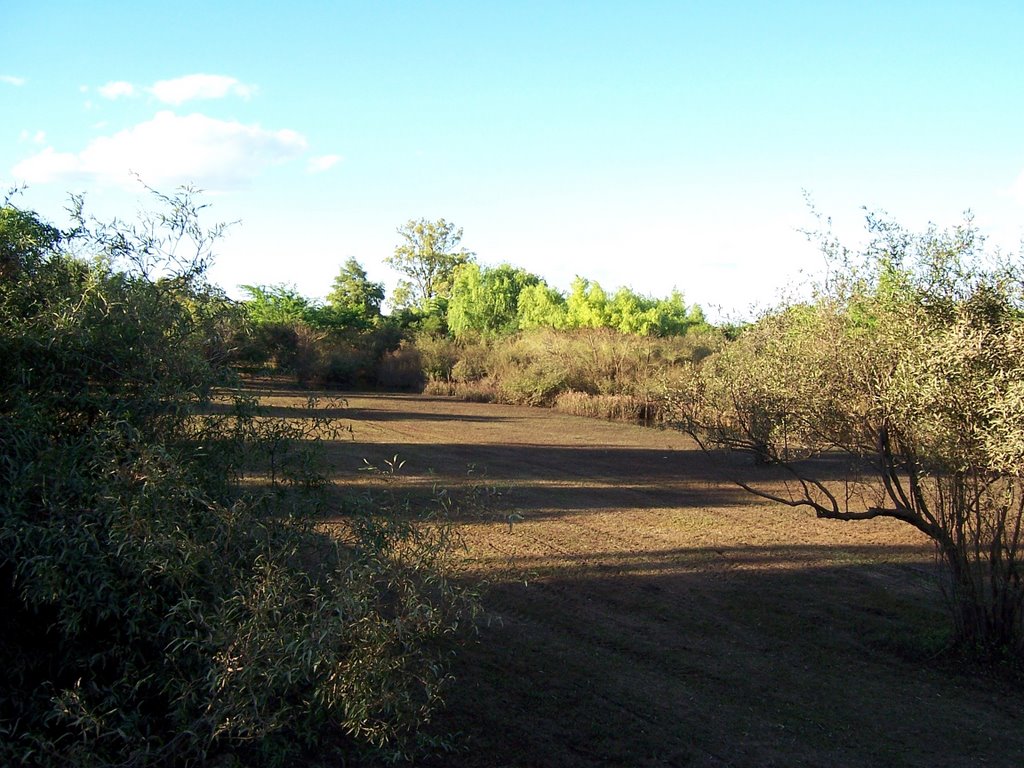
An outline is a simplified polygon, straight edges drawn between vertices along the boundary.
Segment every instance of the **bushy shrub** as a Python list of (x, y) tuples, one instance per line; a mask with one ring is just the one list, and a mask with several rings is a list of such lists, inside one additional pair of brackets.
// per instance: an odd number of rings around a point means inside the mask
[(707, 328), (693, 331), (689, 335), (662, 338), (644, 337), (602, 329), (567, 331), (539, 329), (500, 339), (464, 339), (453, 349), (458, 357), (447, 380), (431, 379), (427, 391), (477, 400), (495, 400), (508, 403), (557, 407), (568, 412), (634, 421), (658, 421), (662, 417), (660, 405), (666, 386), (686, 378), (694, 363), (721, 346), (724, 337)]
[(755, 474), (742, 487), (771, 500), (812, 511), (820, 518), (849, 521), (888, 518), (909, 524), (934, 541), (951, 603), (956, 639), (963, 649), (1024, 664), (1024, 477), (1024, 367), (1024, 280), (1020, 255), (986, 254), (983, 239), (969, 218), (954, 229), (910, 233), (893, 221), (868, 215), (869, 244), (859, 254), (822, 232), (819, 242), (830, 261), (829, 280), (815, 287), (813, 301), (782, 305), (742, 331), (721, 353), (707, 360), (675, 403), (681, 425), (708, 447), (737, 449), (753, 455), (757, 462), (775, 464), (790, 480), (783, 485), (762, 485)]
[(457, 342), (443, 334), (429, 333), (420, 331), (415, 337), (415, 347), (419, 353), (421, 367), (426, 380), (451, 380), (454, 367), (459, 358), (459, 348)]
[(401, 328), (382, 319), (377, 325), (366, 327), (366, 323), (346, 328), (317, 328), (297, 320), (285, 322), (255, 323), (238, 320), (236, 315), (234, 325), (232, 361), (243, 372), (283, 374), (292, 377), (300, 386), (343, 390), (377, 386), (378, 366), (384, 356), (398, 347), (402, 337)]
[(74, 238), (66, 238), (25, 212), (0, 216), (0, 243), (6, 278), (0, 285), (0, 539), (0, 763), (11, 765), (192, 765), (229, 753), (247, 765), (286, 764), (311, 749), (341, 756), (369, 748), (407, 755), (445, 680), (445, 644), (462, 620), (460, 596), (440, 570), (452, 533), (443, 523), (422, 527), (367, 499), (350, 506), (343, 537), (326, 536), (317, 526), (325, 482), (299, 443), (334, 435), (330, 419), (312, 418), (307, 432), (290, 422), (265, 418), (233, 384), (219, 341), (225, 300), (203, 280), (210, 241), (196, 223), (197, 208), (185, 194), (164, 200), (166, 211), (136, 227), (96, 227), (80, 217)]

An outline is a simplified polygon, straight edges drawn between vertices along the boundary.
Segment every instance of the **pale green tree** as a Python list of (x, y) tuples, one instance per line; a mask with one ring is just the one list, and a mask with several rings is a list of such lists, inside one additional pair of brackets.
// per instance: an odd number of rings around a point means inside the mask
[(657, 301), (651, 312), (655, 320), (655, 332), (662, 336), (675, 336), (682, 335), (695, 328), (706, 328), (708, 325), (703, 310), (696, 304), (687, 307), (682, 293), (674, 288), (669, 297)]
[(508, 334), (518, 329), (519, 321), (518, 309), (520, 296), (525, 288), (540, 284), (540, 279), (535, 275), (507, 264), (491, 268), (472, 263), (460, 265), (455, 271), (448, 307), (448, 324), (451, 331), (456, 337), (461, 337), (470, 332), (485, 334)]
[(655, 322), (651, 312), (655, 304), (654, 300), (636, 293), (630, 289), (624, 287), (617, 290), (607, 306), (610, 326), (623, 333), (642, 335), (649, 335), (654, 327)]
[(463, 230), (442, 218), (434, 221), (422, 218), (417, 220), (410, 220), (397, 230), (402, 239), (392, 255), (385, 259), (387, 264), (410, 279), (401, 281), (393, 296), (395, 307), (425, 308), (433, 299), (447, 299), (450, 294), (455, 268), (472, 260), (475, 254), (461, 247)]
[(243, 285), (239, 287), (248, 295), (242, 306), (245, 313), (251, 322), (258, 325), (295, 323), (302, 322), (312, 325), (316, 309), (315, 304), (309, 299), (301, 295), (294, 285), (281, 283), (273, 285)]
[(566, 300), (567, 308), (567, 327), (574, 328), (606, 328), (611, 327), (611, 318), (607, 294), (599, 283), (577, 276), (572, 283), (569, 295)]
[(536, 284), (525, 286), (519, 294), (517, 310), (517, 321), (519, 329), (526, 330), (536, 328), (546, 328), (561, 329), (566, 327), (567, 319), (567, 310), (565, 297), (558, 291), (542, 281)]

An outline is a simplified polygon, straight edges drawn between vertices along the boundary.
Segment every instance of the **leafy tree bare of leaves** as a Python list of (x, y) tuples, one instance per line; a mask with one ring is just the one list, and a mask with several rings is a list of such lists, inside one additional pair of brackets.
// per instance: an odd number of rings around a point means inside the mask
[(868, 215), (870, 242), (861, 254), (845, 248), (827, 233), (817, 235), (830, 264), (830, 277), (809, 302), (785, 306), (766, 315), (699, 370), (688, 389), (675, 392), (677, 422), (704, 446), (739, 450), (783, 469), (789, 479), (782, 493), (752, 479), (738, 484), (759, 496), (830, 519), (852, 521), (891, 518), (913, 526), (934, 541), (954, 616), (956, 639), (967, 649), (1020, 660), (1024, 653), (1024, 366), (1024, 279), (1019, 260), (988, 254), (970, 218), (954, 229), (913, 234), (880, 216)]

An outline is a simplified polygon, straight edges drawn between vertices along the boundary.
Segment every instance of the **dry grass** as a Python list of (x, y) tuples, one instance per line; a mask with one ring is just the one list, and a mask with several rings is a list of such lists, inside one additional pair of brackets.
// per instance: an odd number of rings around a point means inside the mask
[[(823, 521), (749, 497), (729, 482), (728, 477), (764, 471), (726, 457), (707, 457), (677, 433), (575, 417), (547, 410), (460, 402), (436, 396), (348, 396), (347, 411), (355, 439), (334, 443), (330, 456), (336, 478), (349, 490), (378, 482), (358, 469), (365, 459), (379, 463), (397, 454), (407, 462), (399, 480), (413, 496), (440, 482), (457, 490), (482, 481), (494, 491), (488, 511), (472, 505), (463, 518), (466, 577), (490, 581), (485, 600), (491, 619), (457, 660), (449, 708), (433, 727), (462, 732), (463, 751), (437, 758), (439, 766), (1024, 766), (1024, 692), (988, 671), (973, 669), (942, 655), (947, 620), (929, 545), (913, 529), (893, 523), (849, 524)], [(287, 391), (266, 398), (281, 414), (300, 404)]]

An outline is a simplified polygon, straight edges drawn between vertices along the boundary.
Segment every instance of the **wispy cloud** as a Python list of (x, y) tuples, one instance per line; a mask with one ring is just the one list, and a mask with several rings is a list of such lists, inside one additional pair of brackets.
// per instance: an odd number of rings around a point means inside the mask
[(35, 131), (34, 133), (24, 129), (19, 133), (19, 141), (24, 142), (30, 142), (39, 145), (45, 144), (46, 138), (45, 132), (41, 130)]
[(161, 111), (150, 120), (112, 135), (96, 138), (80, 152), (59, 152), (50, 146), (19, 163), (12, 171), (15, 178), (31, 183), (62, 182), (101, 182), (132, 185), (134, 172), (148, 184), (161, 185), (191, 183), (213, 190), (237, 186), (250, 180), (268, 167), (295, 158), (307, 150), (307, 140), (299, 133), (287, 129), (271, 131), (258, 126), (220, 120), (196, 113), (186, 116), (178, 116), (168, 111)]
[(158, 81), (147, 90), (163, 103), (177, 106), (191, 100), (224, 98), (229, 95), (235, 95), (246, 99), (252, 96), (256, 88), (242, 83), (235, 78), (221, 75), (194, 74), (173, 79)]
[(124, 81), (113, 81), (105, 84), (97, 89), (100, 95), (107, 99), (112, 100), (123, 97), (130, 97), (136, 94), (136, 89), (130, 82)]
[(27, 81), (26, 78), (9, 75), (0, 75), (0, 82), (1, 82), (18, 87), (25, 85)]
[(308, 162), (307, 167), (307, 171), (312, 174), (324, 172), (331, 168), (343, 159), (341, 156), (333, 154), (310, 158)]

